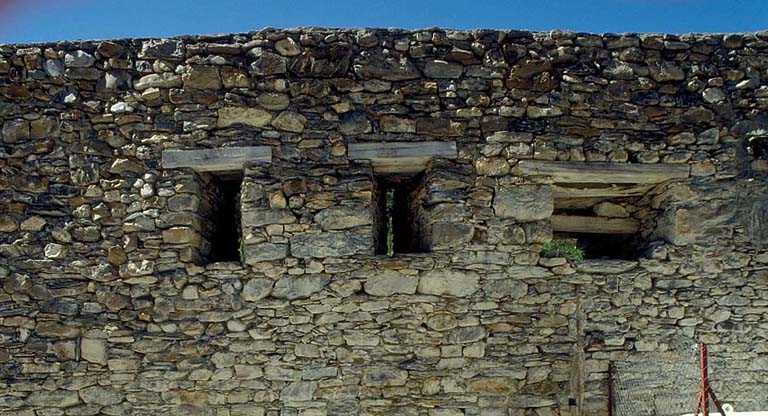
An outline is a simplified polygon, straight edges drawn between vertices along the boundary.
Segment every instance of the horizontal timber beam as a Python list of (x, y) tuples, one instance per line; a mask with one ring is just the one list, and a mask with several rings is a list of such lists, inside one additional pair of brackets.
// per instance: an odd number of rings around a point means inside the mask
[(595, 187), (583, 186), (575, 186), (569, 187), (556, 185), (552, 185), (553, 198), (616, 198), (637, 196), (641, 196), (653, 189), (654, 185), (615, 185)]
[(178, 150), (172, 149), (162, 151), (162, 166), (164, 169), (181, 168), (191, 168), (200, 172), (218, 172), (239, 171), (243, 169), (243, 165), (248, 162), (262, 162), (267, 163), (271, 162), (272, 156), (272, 151), (270, 146), (251, 146), (247, 147), (230, 147), (210, 149)]
[(690, 169), (687, 164), (635, 164), (600, 162), (565, 162), (553, 161), (521, 160), (516, 167), (522, 176), (542, 175), (551, 176), (554, 183), (591, 183), (614, 184), (655, 184), (675, 179), (684, 179), (689, 177)]
[(637, 220), (626, 218), (615, 218), (568, 215), (555, 215), (551, 216), (552, 231), (557, 232), (591, 233), (602, 234), (630, 234), (638, 232), (640, 225)]
[(424, 170), (430, 159), (437, 158), (457, 159), (457, 148), (455, 141), (429, 141), (427, 142), (386, 142), (364, 143), (350, 143), (347, 151), (351, 160), (370, 160), (375, 172), (380, 173), (414, 173)]

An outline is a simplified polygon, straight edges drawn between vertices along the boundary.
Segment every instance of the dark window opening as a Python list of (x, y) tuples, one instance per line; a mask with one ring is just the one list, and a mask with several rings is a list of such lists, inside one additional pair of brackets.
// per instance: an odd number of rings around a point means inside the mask
[(240, 262), (240, 242), (241, 238), (240, 215), (240, 197), (242, 178), (231, 176), (218, 176), (211, 183), (215, 196), (212, 209), (213, 231), (210, 242), (211, 248), (208, 258), (209, 263), (218, 262)]
[(589, 222), (586, 228), (592, 228), (583, 232), (568, 231), (553, 229), (553, 240), (565, 241), (565, 247), (571, 246), (575, 244), (576, 252), (585, 259), (612, 259), (635, 260), (641, 257), (647, 245), (639, 229), (634, 232), (608, 232), (598, 223), (603, 220), (632, 220), (628, 218), (608, 218), (595, 216), (592, 207), (585, 208), (556, 209), (554, 215), (563, 216), (571, 216), (581, 218), (587, 218)]
[(375, 178), (374, 218), (376, 254), (381, 254), (391, 256), (402, 253), (422, 253), (428, 251), (420, 218), (421, 203), (423, 190), (423, 174), (415, 175), (395, 175), (379, 176)]

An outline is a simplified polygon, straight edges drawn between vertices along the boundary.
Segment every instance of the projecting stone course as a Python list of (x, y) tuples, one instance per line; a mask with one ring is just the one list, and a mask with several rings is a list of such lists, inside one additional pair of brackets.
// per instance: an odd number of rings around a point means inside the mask
[[(608, 415), (608, 364), (705, 340), (714, 354), (765, 373), (768, 308), (768, 187), (768, 33), (695, 35), (547, 33), (515, 31), (269, 29), (243, 34), (0, 46), (0, 415), (204, 415), (227, 416), (420, 415), (439, 416)], [(407, 208), (421, 253), (382, 255), (382, 166), (411, 189)], [(635, 229), (640, 246), (633, 258), (568, 259), (542, 251), (545, 244), (565, 233), (577, 234)], [(229, 180), (240, 181), (231, 235), (240, 261), (214, 262), (217, 217)], [(195, 149), (195, 157), (171, 167), (162, 152)], [(350, 157), (361, 149), (386, 161)], [(740, 391), (755, 388), (729, 379)]]

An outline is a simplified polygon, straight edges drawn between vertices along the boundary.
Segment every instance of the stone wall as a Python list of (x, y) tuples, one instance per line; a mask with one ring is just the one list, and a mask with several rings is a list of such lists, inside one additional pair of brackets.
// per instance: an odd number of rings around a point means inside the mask
[[(718, 356), (747, 360), (768, 355), (768, 240), (765, 144), (768, 136), (768, 35), (604, 35), (502, 31), (423, 31), (296, 29), (217, 36), (0, 46), (0, 414), (15, 415), (305, 415), (605, 415), (608, 410), (608, 363), (703, 339)], [(349, 143), (456, 142), (457, 159), (436, 158), (426, 165), (414, 210), (431, 253), (376, 255), (379, 216), (375, 164), (347, 158)], [(239, 262), (209, 262), (218, 175), (188, 168), (164, 169), (160, 157), (166, 149), (205, 149), (237, 146), (270, 146), (272, 163), (244, 163), (240, 199)], [(541, 256), (542, 246), (553, 237), (552, 213), (575, 207), (596, 212), (595, 223), (619, 216), (639, 222), (646, 249), (640, 258), (572, 260)], [(529, 174), (521, 160), (570, 162), (582, 166), (684, 166), (685, 177), (654, 183), (631, 197), (579, 197), (550, 175)], [(593, 194), (617, 188), (608, 173), (603, 185), (590, 187)]]

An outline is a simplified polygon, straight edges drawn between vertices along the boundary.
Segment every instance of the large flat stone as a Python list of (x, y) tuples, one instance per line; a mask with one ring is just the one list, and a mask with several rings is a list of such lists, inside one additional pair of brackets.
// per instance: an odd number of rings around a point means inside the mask
[(280, 400), (284, 402), (300, 402), (311, 401), (317, 388), (317, 382), (309, 382), (303, 381), (289, 384), (280, 391)]
[(266, 278), (256, 278), (248, 281), (244, 286), (242, 292), (242, 298), (246, 301), (252, 302), (263, 299), (269, 296), (274, 285), (274, 281)]
[(80, 391), (80, 396), (86, 404), (90, 404), (105, 405), (103, 406), (118, 404), (123, 400), (125, 394), (119, 390), (114, 388), (98, 386), (91, 386)]
[(107, 342), (103, 339), (83, 338), (81, 341), (81, 357), (85, 360), (92, 363), (107, 365), (108, 358), (107, 349)]
[(420, 278), (418, 288), (418, 292), (423, 294), (453, 296), (460, 297), (470, 296), (478, 290), (479, 284), (479, 276), (476, 272), (470, 271), (445, 269), (447, 270), (434, 270), (424, 273)]
[(272, 224), (290, 224), (296, 222), (296, 218), (290, 210), (286, 209), (277, 209), (259, 208), (257, 209), (243, 212), (241, 216), (241, 222), (243, 227), (259, 227)]
[(486, 337), (487, 331), (482, 326), (475, 326), (471, 327), (464, 327), (455, 329), (449, 332), (446, 337), (446, 343), (451, 344), (465, 344), (479, 341)]
[(260, 128), (269, 126), (274, 116), (271, 112), (255, 107), (238, 107), (231, 106), (218, 109), (218, 120), (217, 124), (219, 128), (228, 127), (234, 125), (250, 126)]
[(278, 298), (282, 298), (291, 300), (310, 297), (313, 294), (319, 292), (330, 282), (330, 278), (325, 275), (314, 275), (312, 276), (305, 276), (299, 277), (287, 276), (278, 280), (275, 285), (272, 292), (272, 296)]
[(382, 367), (367, 367), (363, 374), (363, 385), (374, 387), (384, 387), (401, 386), (405, 385), (408, 379), (408, 371)]
[(502, 218), (512, 218), (520, 222), (526, 222), (547, 219), (553, 214), (554, 206), (551, 187), (540, 185), (520, 185), (518, 186), (504, 186), (497, 188), (493, 203), (493, 208), (496, 215)]
[(246, 264), (253, 265), (260, 262), (280, 260), (286, 258), (288, 255), (288, 244), (264, 243), (260, 243), (258, 244), (249, 244), (245, 245), (243, 254)]
[(400, 293), (405, 294), (415, 294), (418, 284), (418, 276), (406, 275), (393, 270), (385, 270), (379, 274), (370, 277), (364, 284), (364, 289), (366, 293), (375, 296), (389, 296)]
[(163, 73), (161, 74), (152, 74), (144, 76), (134, 83), (134, 88), (139, 91), (143, 91), (152, 88), (177, 88), (182, 86), (182, 80), (180, 76), (172, 73)]
[(342, 205), (330, 207), (321, 211), (315, 215), (315, 220), (324, 230), (340, 230), (352, 228), (365, 225), (370, 225), (372, 221), (371, 211), (369, 206), (360, 204), (356, 205)]
[(373, 237), (369, 234), (329, 233), (322, 233), (318, 234), (302, 234), (295, 236), (290, 239), (291, 255), (300, 258), (317, 258), (350, 256), (358, 254), (371, 254), (373, 251)]
[(67, 391), (63, 390), (49, 391), (43, 391), (41, 390), (32, 392), (27, 398), (26, 401), (27, 405), (32, 406), (47, 407), (66, 408), (76, 406), (81, 403), (77, 391)]
[(408, 58), (402, 57), (387, 57), (374, 54), (361, 57), (356, 60), (354, 64), (354, 70), (357, 75), (363, 78), (377, 78), (392, 81), (408, 80), (420, 77), (420, 73), (414, 64)]

